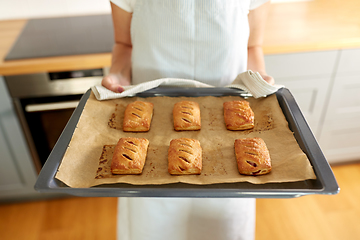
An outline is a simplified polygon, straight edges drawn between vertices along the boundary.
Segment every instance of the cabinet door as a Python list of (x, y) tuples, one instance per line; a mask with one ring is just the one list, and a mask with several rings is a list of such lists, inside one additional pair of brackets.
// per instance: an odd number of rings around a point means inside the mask
[(0, 192), (6, 190), (17, 189), (22, 187), (22, 182), (21, 177), (19, 173), (18, 168), (13, 159), (14, 159), (13, 155), (14, 155), (8, 143), (7, 136), (5, 135), (4, 128), (3, 120), (4, 116), (4, 112), (0, 112), (0, 158), (1, 156), (0, 165)]
[(20, 199), (24, 197), (37, 194), (33, 188), (37, 175), (33, 166), (32, 162), (26, 143), (22, 134), (21, 128), (11, 104), (9, 95), (8, 93), (2, 77), (0, 77), (0, 152), (0, 200), (15, 199)]
[(326, 104), (326, 99), (328, 94), (332, 76), (338, 55), (338, 51), (325, 51), (323, 52), (317, 52), (297, 53), (287, 54), (269, 55), (265, 56), (265, 60), (267, 72), (269, 75), (273, 76), (277, 84), (281, 84), (288, 88), (293, 95), (307, 121), (315, 136), (318, 138), (322, 119), (322, 114)]
[(326, 101), (326, 98), (329, 86), (328, 82), (329, 82), (328, 78), (309, 78), (305, 79), (299, 79), (295, 80), (287, 79), (281, 79), (277, 80), (277, 84), (285, 85), (290, 91), (294, 97), (300, 109), (313, 133), (316, 138), (319, 134), (323, 109)]
[(321, 131), (319, 142), (329, 162), (333, 163), (350, 161), (353, 160), (360, 160), (360, 79), (360, 74), (353, 76), (342, 73), (335, 77), (335, 80), (325, 117), (324, 125)]

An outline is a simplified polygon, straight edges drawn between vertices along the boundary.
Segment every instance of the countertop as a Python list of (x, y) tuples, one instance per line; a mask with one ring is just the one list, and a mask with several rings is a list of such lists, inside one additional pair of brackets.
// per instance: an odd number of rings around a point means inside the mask
[[(356, 0), (340, 1), (342, 0), (313, 0), (312, 1), (285, 3), (277, 3), (271, 4), (269, 15), (268, 15), (263, 46), (265, 54), (276, 54), (344, 49), (360, 47), (360, 1)], [(41, 72), (74, 70), (83, 69), (99, 68), (110, 66), (111, 62), (111, 53), (92, 54), (19, 60), (5, 61), (3, 60), (21, 32), (27, 21), (26, 19), (15, 20), (0, 21), (0, 75), (7, 76), (5, 75), (25, 74)]]

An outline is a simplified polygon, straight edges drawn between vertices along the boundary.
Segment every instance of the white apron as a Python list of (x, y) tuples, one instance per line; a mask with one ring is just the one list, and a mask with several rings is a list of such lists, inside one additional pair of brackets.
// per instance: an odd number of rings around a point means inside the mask
[[(247, 14), (250, 5), (249, 1), (233, 0), (137, 0), (133, 13), (131, 32), (133, 46), (132, 55), (132, 84), (168, 77), (192, 79), (216, 86), (223, 86), (231, 83), (238, 74), (246, 70), (247, 58), (247, 41), (249, 34)], [(161, 198), (119, 198), (118, 211), (118, 231), (117, 235), (119, 240), (183, 240), (202, 239), (211, 240), (254, 239), (255, 227), (255, 199)]]
[(118, 205), (117, 239), (120, 240), (251, 240), (255, 239), (255, 214), (256, 204), (255, 199), (203, 198), (119, 198)]
[(250, 4), (249, 0), (164, 0), (137, 0), (133, 13), (131, 29), (131, 35), (133, 47), (132, 54), (132, 85), (160, 78), (181, 78), (197, 80), (215, 86), (224, 86), (230, 84), (239, 73), (246, 71), (247, 65), (247, 42), (249, 35), (248, 19), (247, 15)]

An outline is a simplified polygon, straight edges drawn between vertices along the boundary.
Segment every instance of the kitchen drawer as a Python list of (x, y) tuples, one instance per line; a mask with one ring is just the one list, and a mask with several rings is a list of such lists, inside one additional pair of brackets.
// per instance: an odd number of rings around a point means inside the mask
[(347, 122), (344, 124), (324, 124), (322, 129), (322, 133), (320, 138), (319, 143), (322, 149), (327, 160), (331, 163), (336, 163), (349, 161), (356, 160), (360, 160), (360, 122), (357, 120), (353, 120), (355, 121)]
[(340, 122), (346, 122), (356, 121), (360, 127), (360, 94), (359, 96), (360, 88), (360, 74), (353, 76), (341, 74), (341, 75), (336, 76), (328, 106), (326, 113), (325, 124), (336, 124)]
[(356, 73), (360, 74), (360, 48), (356, 48), (358, 49), (351, 49), (341, 50), (341, 55), (338, 68), (337, 71), (337, 73), (347, 73), (345, 74), (352, 73)]
[(268, 74), (274, 77), (276, 81), (282, 78), (296, 77), (313, 76), (319, 76), (330, 77), (333, 72), (336, 62), (339, 51), (325, 51), (321, 52), (317, 52), (295, 53), (288, 54), (268, 55), (265, 56), (266, 69)]

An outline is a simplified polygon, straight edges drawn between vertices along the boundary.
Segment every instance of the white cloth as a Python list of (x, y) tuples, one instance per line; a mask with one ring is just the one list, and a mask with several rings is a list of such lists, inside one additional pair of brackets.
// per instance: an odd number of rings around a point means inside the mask
[(232, 88), (236, 88), (241, 89), (247, 92), (253, 96), (254, 98), (265, 97), (276, 92), (279, 89), (285, 87), (282, 85), (272, 85), (266, 82), (257, 71), (255, 73), (250, 70), (246, 71), (246, 72), (239, 74), (236, 78), (231, 84), (226, 86), (227, 87)]
[(115, 93), (100, 85), (94, 86), (93, 85), (92, 90), (97, 100), (105, 100), (133, 96), (138, 93), (144, 92), (144, 91), (155, 88), (159, 86), (176, 87), (191, 87), (195, 88), (202, 87), (204, 88), (213, 87), (213, 86), (196, 81), (187, 79), (165, 78), (159, 79), (147, 82), (141, 83), (137, 85), (124, 86), (125, 90), (121, 93)]
[[(269, 0), (139, 0), (135, 2), (128, 0), (111, 0), (126, 11), (133, 13), (131, 26), (132, 54), (132, 84), (137, 85), (144, 82), (165, 78), (192, 79), (213, 86), (222, 87), (228, 85), (241, 73), (247, 70), (247, 41), (249, 36), (248, 11)], [(223, 240), (238, 239), (254, 240), (255, 222), (255, 199), (249, 199), (165, 198), (119, 198), (118, 213), (118, 239), (125, 240), (163, 240), (219, 239)]]
[[(105, 100), (133, 96), (138, 93), (160, 86), (175, 87), (181, 87), (208, 88), (215, 87), (210, 85), (199, 82), (194, 80), (184, 79), (164, 78), (142, 83), (137, 85), (125, 86), (125, 91), (121, 93), (116, 93), (111, 91), (100, 85), (91, 87), (97, 100)], [(225, 87), (241, 89), (245, 91), (251, 95), (256, 98), (263, 97), (274, 93), (280, 88), (284, 86), (280, 85), (270, 85), (263, 79), (259, 73), (255, 73), (250, 70), (245, 72), (238, 75), (235, 80), (231, 84)]]

